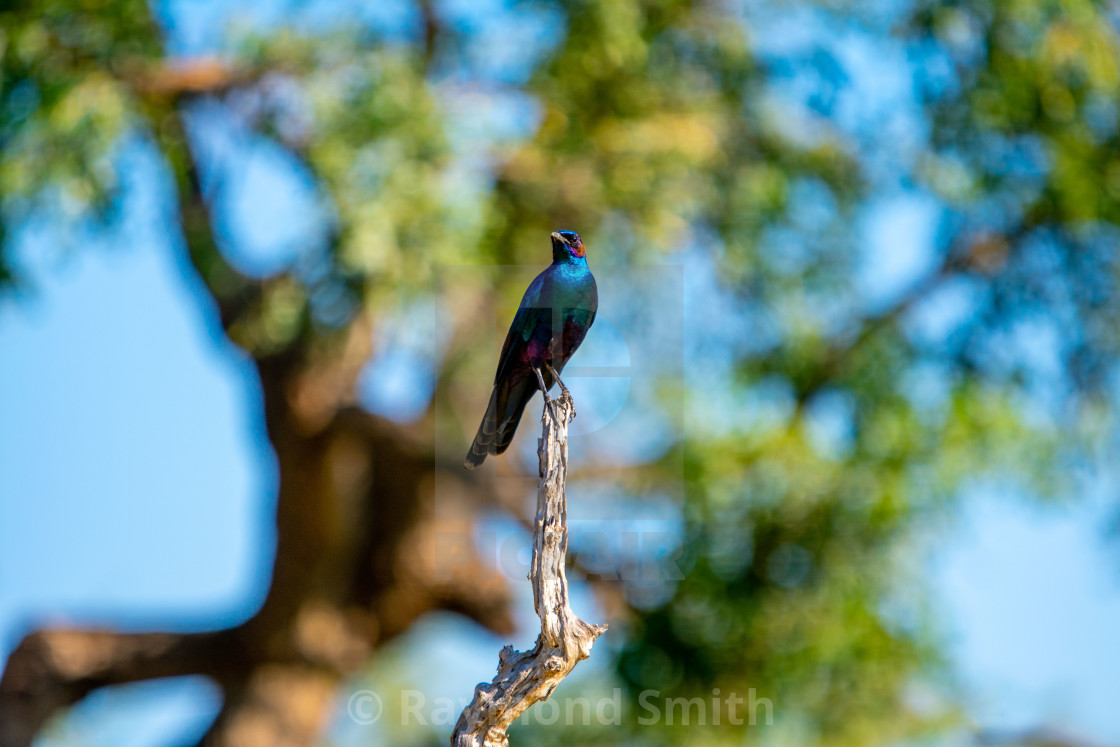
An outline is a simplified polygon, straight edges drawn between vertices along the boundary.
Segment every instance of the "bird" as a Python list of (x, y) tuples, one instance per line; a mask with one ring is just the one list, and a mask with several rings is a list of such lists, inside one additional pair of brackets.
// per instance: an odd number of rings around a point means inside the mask
[(482, 464), (488, 455), (504, 453), (511, 442), (528, 401), (540, 389), (547, 405), (550, 401), (548, 390), (558, 382), (563, 396), (570, 397), (559, 375), (590, 329), (596, 317), (598, 302), (597, 283), (588, 266), (585, 246), (577, 233), (565, 229), (551, 233), (553, 262), (533, 280), (524, 295), (506, 337), (499, 359), (489, 403), (476, 435), (464, 462), (465, 468), (473, 470)]

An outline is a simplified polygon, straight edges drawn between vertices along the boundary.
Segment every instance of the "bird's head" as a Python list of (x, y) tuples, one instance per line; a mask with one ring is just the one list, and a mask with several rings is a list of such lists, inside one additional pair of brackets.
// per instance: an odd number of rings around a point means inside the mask
[(578, 234), (572, 231), (562, 230), (551, 234), (554, 261), (566, 261), (570, 258), (583, 259), (586, 255), (586, 250)]

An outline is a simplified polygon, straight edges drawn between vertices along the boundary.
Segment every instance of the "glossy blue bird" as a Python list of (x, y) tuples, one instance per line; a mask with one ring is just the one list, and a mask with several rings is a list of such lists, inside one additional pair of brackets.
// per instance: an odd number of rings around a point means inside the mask
[(548, 391), (555, 382), (567, 393), (559, 374), (583, 340), (595, 319), (598, 300), (596, 283), (587, 263), (586, 250), (578, 234), (570, 231), (558, 231), (551, 234), (553, 263), (535, 278), (524, 295), (503, 345), (488, 406), (465, 462), (468, 470), (480, 466), (488, 455), (504, 453), (511, 442), (527, 403), (539, 388), (548, 401)]

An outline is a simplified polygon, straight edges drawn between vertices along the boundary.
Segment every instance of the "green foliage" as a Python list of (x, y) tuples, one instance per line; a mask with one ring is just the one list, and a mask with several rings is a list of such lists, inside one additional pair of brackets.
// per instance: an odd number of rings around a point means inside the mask
[[(158, 45), (149, 24), (146, 5), (132, 0), (105, 2), (57, 2), (49, 1), (0, 6), (0, 194), (4, 201), (1, 223), (32, 208), (27, 203), (60, 205), (72, 216), (90, 209), (103, 214), (119, 186), (111, 156), (114, 145), (137, 116), (129, 85), (123, 78), (158, 54)], [(14, 279), (0, 269), (0, 286)], [(48, 204), (41, 201), (44, 195), (53, 198)]]

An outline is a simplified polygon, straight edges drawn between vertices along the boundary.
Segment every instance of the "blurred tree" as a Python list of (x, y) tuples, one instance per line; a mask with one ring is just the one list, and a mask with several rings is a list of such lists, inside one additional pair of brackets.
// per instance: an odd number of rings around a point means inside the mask
[[(673, 0), (517, 2), (501, 10), (518, 23), (543, 22), (549, 38), (493, 59), (515, 30), (455, 23), (451, 7), (419, 1), (403, 30), (352, 22), (347, 29), (279, 29), (230, 44), (222, 61), (166, 57), (159, 25), (139, 0), (35, 0), (0, 6), (0, 238), (35, 211), (68, 209), (111, 220), (118, 183), (112, 155), (123, 137), (141, 138), (159, 149), (175, 187), (185, 248), (227, 335), (251, 355), (261, 376), (268, 431), (280, 465), (276, 568), (267, 602), (250, 621), (232, 630), (188, 635), (46, 630), (30, 635), (12, 655), (0, 683), (0, 745), (26, 745), (50, 715), (102, 685), (199, 672), (221, 685), (226, 703), (207, 740), (238, 745), (314, 744), (320, 737), (333, 687), (427, 610), (451, 608), (499, 632), (511, 625), (501, 576), (475, 559), (445, 578), (434, 567), (436, 531), (464, 527), (488, 501), (515, 508), (520, 498), (498, 483), (459, 470), (460, 453), (432, 452), (436, 429), (455, 425), (471, 379), (485, 380), (489, 363), (474, 355), (487, 334), (453, 315), (432, 404), (415, 424), (397, 424), (358, 408), (353, 387), (376, 328), (431, 289), (440, 264), (539, 264), (541, 239), (557, 226), (574, 227), (623, 264), (679, 263), (717, 277), (687, 330), (686, 361), (720, 375), (664, 382), (666, 407), (684, 398), (690, 415), (670, 445), (641, 464), (589, 472), (586, 481), (640, 498), (683, 476), (683, 579), (662, 579), (657, 595), (625, 582), (598, 582), (618, 613), (617, 676), (629, 695), (622, 727), (529, 728), (533, 742), (741, 744), (748, 726), (729, 723), (703, 730), (639, 725), (641, 691), (685, 699), (753, 689), (779, 704), (776, 733), (797, 744), (879, 744), (933, 730), (958, 718), (951, 704), (931, 712), (909, 698), (916, 684), (945, 675), (920, 580), (903, 550), (950, 510), (963, 485), (981, 478), (1007, 479), (1036, 495), (1069, 495), (1076, 467), (1113, 434), (1120, 294), (1116, 294), (1120, 177), (1120, 45), (1109, 7), (1088, 1), (912, 3), (886, 9), (856, 2), (759, 6)], [(260, 279), (232, 265), (212, 217), (224, 193), (204, 190), (207, 164), (188, 125), (190, 111), (212, 105), (281, 148), (313, 178), (324, 204), (326, 235), (284, 270)], [(868, 292), (858, 221), (882, 195), (915, 194), (935, 206), (940, 222), (927, 275), (884, 298)], [(907, 84), (888, 115), (868, 116), (868, 92), (845, 74), (835, 40), (846, 33), (868, 57), (888, 53), (904, 61)], [(479, 154), (464, 133), (464, 112), (480, 101), (493, 109), (529, 101), (538, 113), (530, 135)], [(774, 49), (766, 37), (784, 13), (811, 29), (803, 49)], [(461, 503), (462, 522), (439, 522), (430, 509), (437, 480), (442, 500)], [(17, 289), (25, 280), (0, 250), (0, 282)], [(455, 303), (471, 309), (482, 303), (482, 288), (465, 286)]]

